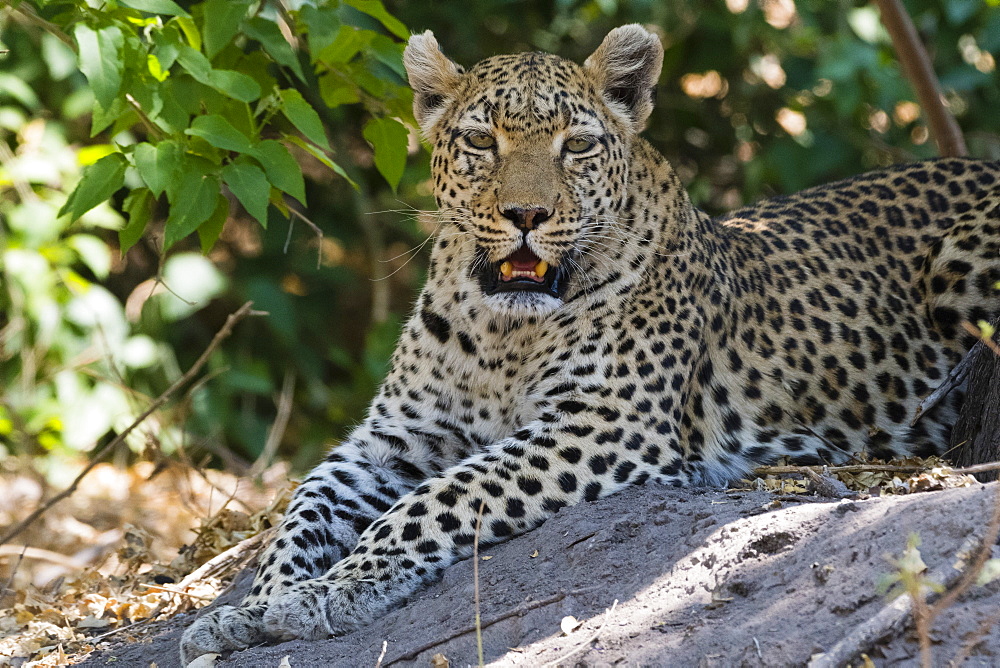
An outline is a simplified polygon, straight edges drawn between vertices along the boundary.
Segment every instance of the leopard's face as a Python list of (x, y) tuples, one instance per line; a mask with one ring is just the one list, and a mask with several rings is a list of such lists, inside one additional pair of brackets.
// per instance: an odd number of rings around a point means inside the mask
[[(608, 98), (607, 72), (588, 63), (582, 66), (551, 55), (535, 53), (500, 56), (484, 60), (466, 72), (416, 37), (408, 48), (407, 64), (416, 94), (415, 113), (433, 149), (432, 169), (436, 199), (447, 227), (440, 233), (450, 241), (448, 256), (491, 310), (516, 314), (543, 314), (558, 309), (572, 294), (586, 289), (616, 269), (607, 245), (621, 240), (623, 224), (619, 217), (627, 197), (629, 166), (626, 157), (638, 128), (626, 105)], [(427, 78), (436, 80), (424, 87)]]

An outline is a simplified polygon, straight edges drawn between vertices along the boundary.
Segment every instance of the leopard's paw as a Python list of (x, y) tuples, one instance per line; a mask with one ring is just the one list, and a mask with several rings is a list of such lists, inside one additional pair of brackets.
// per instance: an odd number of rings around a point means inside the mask
[(199, 617), (184, 633), (181, 640), (181, 662), (185, 666), (196, 658), (207, 653), (220, 653), (247, 648), (265, 641), (263, 619), (265, 606), (236, 607), (230, 606), (221, 606)]
[(325, 579), (314, 579), (298, 583), (283, 592), (281, 596), (271, 601), (264, 615), (264, 626), (268, 635), (275, 638), (286, 639), (296, 638), (314, 640), (342, 635), (363, 625), (369, 618), (358, 606), (354, 596), (348, 594), (343, 584)]

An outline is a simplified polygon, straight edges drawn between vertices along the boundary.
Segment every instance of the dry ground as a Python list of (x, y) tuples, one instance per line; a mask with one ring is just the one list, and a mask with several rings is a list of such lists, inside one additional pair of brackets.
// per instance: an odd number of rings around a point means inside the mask
[[(485, 663), (498, 666), (775, 666), (804, 665), (870, 620), (890, 602), (878, 589), (879, 580), (897, 568), (885, 556), (902, 554), (912, 532), (920, 535), (919, 552), (930, 571), (947, 577), (959, 546), (983, 532), (998, 499), (997, 484), (971, 486), (924, 493), (850, 500), (776, 494), (765, 491), (669, 489), (650, 485), (595, 502), (564, 509), (536, 531), (483, 552), (479, 563)], [(368, 627), (343, 638), (311, 643), (296, 641), (234, 653), (216, 666), (277, 668), (285, 656), (293, 668), (320, 666), (375, 666), (385, 643), (382, 666), (427, 665), (476, 665), (472, 562), (466, 561), (449, 568), (443, 580), (416, 595), (410, 603)], [(1000, 581), (974, 588), (936, 620), (931, 633), (935, 665), (945, 665), (962, 651), (970, 655), (965, 665), (1000, 666)], [(111, 635), (90, 656), (71, 655), (66, 660), (83, 666), (178, 667), (177, 642), (196, 613), (190, 612)], [(919, 652), (911, 622), (901, 629), (890, 629), (866, 652), (877, 667), (918, 665)], [(233, 602), (249, 584), (245, 573), (223, 600)], [(559, 625), (569, 615), (583, 623), (564, 634)]]

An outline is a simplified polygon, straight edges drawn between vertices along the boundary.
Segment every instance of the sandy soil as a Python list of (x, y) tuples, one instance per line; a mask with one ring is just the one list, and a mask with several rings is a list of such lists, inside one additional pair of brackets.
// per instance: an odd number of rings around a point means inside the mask
[[(997, 498), (996, 484), (926, 493), (855, 501), (825, 499), (786, 501), (774, 510), (774, 494), (643, 486), (607, 499), (564, 509), (538, 530), (483, 552), (491, 559), (479, 561), (486, 664), (499, 666), (637, 666), (805, 666), (813, 655), (828, 649), (889, 604), (876, 590), (879, 578), (893, 570), (885, 555), (901, 555), (911, 531), (921, 535), (920, 554), (930, 569), (948, 569), (959, 545), (972, 535), (981, 533)], [(276, 668), (286, 655), (292, 668), (320, 666), (375, 666), (384, 641), (387, 649), (381, 666), (430, 666), (434, 655), (443, 654), (453, 666), (476, 665), (472, 563), (466, 561), (449, 568), (443, 580), (418, 594), (410, 603), (368, 627), (345, 637), (319, 642), (295, 641), (238, 652), (217, 663), (218, 668)], [(975, 631), (1000, 609), (1000, 581), (973, 589), (936, 621), (932, 634), (935, 665), (946, 665), (965, 644), (977, 641), (965, 666), (1000, 666), (1000, 623), (983, 636)], [(171, 619), (147, 638), (93, 653), (81, 666), (179, 667), (178, 638), (194, 614)], [(869, 653), (878, 667), (918, 665), (918, 645), (911, 627), (886, 634)], [(560, 629), (560, 621), (570, 614), (584, 623), (566, 636)], [(222, 600), (232, 602), (249, 584), (246, 573)]]

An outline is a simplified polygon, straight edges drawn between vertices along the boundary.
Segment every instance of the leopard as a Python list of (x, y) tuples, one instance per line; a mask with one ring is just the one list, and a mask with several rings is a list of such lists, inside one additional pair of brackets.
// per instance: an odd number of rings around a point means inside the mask
[(898, 165), (786, 196), (770, 198), (715, 219), (696, 208), (669, 162), (640, 135), (651, 113), (664, 55), (657, 34), (635, 23), (614, 29), (582, 64), (541, 52), (492, 56), (466, 70), (444, 55), (431, 31), (411, 36), (403, 53), (417, 124), (430, 149), (437, 226), (425, 281), (367, 417), (301, 482), (273, 539), (261, 554), (252, 587), (239, 605), (210, 608), (186, 630), (181, 641), (182, 660), (295, 638), (313, 640), (345, 635), (388, 613), (475, 549), (530, 531), (567, 506), (600, 499), (631, 485), (719, 486), (769, 463), (838, 464), (862, 452), (878, 458), (942, 455), (962, 402), (960, 389), (913, 421), (920, 402), (942, 383), (976, 339), (962, 325), (1000, 314), (1000, 162), (955, 157)]

